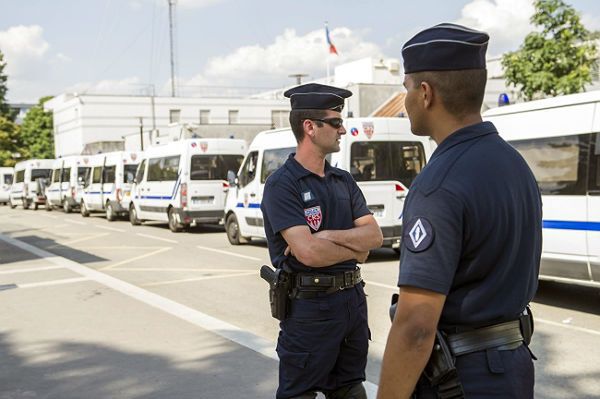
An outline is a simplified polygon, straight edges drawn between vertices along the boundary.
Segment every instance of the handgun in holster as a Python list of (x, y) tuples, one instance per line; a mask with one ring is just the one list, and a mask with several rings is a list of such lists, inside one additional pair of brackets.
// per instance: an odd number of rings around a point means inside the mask
[[(438, 398), (445, 399), (459, 399), (464, 398), (464, 394), (455, 365), (455, 359), (446, 340), (444, 333), (438, 329), (434, 342), (432, 352), (424, 370), (422, 375), (437, 392)], [(393, 294), (392, 301), (389, 312), (393, 322), (396, 311), (398, 299), (398, 294)]]
[(528, 304), (525, 309), (519, 317), (519, 321), (522, 337), (523, 335), (523, 340), (526, 345), (529, 346), (534, 330), (534, 322), (533, 315), (531, 309)]
[(269, 299), (272, 317), (281, 321), (285, 319), (289, 310), (290, 303), (290, 299), (289, 295), (291, 286), (291, 274), (280, 268), (274, 269), (267, 265), (263, 265), (260, 270), (260, 276), (269, 283)]

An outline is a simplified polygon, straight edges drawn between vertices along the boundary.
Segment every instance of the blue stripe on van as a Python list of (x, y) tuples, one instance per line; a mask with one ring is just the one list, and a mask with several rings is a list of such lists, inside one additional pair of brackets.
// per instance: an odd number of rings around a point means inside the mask
[[(258, 203), (249, 203), (247, 207), (246, 205), (246, 208), (260, 208), (260, 204)], [(243, 208), (245, 207), (243, 203), (237, 203), (236, 206), (238, 208)]]
[[(143, 199), (147, 199), (166, 200), (170, 200), (175, 198), (177, 193), (177, 190), (180, 185), (180, 180), (178, 175), (178, 177), (172, 193), (171, 196), (141, 196), (138, 198)], [(135, 198), (138, 199), (137, 195)]]
[(572, 221), (550, 220), (543, 220), (543, 228), (554, 229), (576, 230), (591, 231), (600, 231), (600, 222), (588, 222)]

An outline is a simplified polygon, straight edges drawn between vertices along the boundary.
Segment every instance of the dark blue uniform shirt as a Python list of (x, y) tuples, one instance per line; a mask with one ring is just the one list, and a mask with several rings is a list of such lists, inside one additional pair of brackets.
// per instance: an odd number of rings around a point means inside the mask
[(437, 292), (447, 296), (440, 320), (440, 328), (463, 327), (477, 327), (515, 319), (533, 297), (537, 288), (542, 239), (541, 235), (542, 217), (540, 193), (532, 172), (520, 154), (500, 137), (492, 123), (484, 122), (460, 129), (444, 140), (434, 152), (430, 161), (411, 185), (404, 207), (402, 248), (400, 261), (399, 286), (412, 286)]
[[(292, 256), (284, 256), (284, 251), (287, 245), (280, 232), (291, 227), (301, 225), (309, 226), (311, 233), (323, 230), (342, 230), (354, 228), (354, 220), (370, 213), (363, 195), (358, 186), (349, 173), (325, 163), (325, 176), (321, 177), (306, 169), (293, 158), (295, 154), (291, 154), (285, 164), (271, 175), (266, 181), (261, 205), (271, 261), (275, 267), (281, 267), (284, 261), (296, 272), (314, 271), (314, 268), (307, 267)], [(350, 260), (324, 268), (318, 268), (322, 272), (335, 272), (353, 270), (356, 266), (356, 260)]]

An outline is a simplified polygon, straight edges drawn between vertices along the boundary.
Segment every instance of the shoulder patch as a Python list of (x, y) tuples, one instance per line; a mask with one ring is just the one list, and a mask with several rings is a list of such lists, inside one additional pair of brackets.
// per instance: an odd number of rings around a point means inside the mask
[(415, 217), (406, 224), (404, 226), (403, 241), (406, 248), (413, 252), (421, 252), (427, 250), (431, 245), (435, 237), (435, 233), (432, 225), (425, 217)]

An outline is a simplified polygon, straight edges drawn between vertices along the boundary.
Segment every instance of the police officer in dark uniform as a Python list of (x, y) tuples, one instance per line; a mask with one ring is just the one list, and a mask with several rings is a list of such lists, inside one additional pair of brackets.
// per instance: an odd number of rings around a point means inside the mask
[(370, 332), (368, 328), (366, 299), (357, 262), (365, 262), (369, 250), (379, 247), (382, 242), (382, 232), (368, 209), (362, 193), (349, 173), (330, 165), (325, 159), (326, 155), (340, 150), (339, 140), (346, 132), (342, 124), (341, 113), (345, 98), (352, 96), (350, 91), (320, 84), (305, 84), (283, 93), (291, 100), (290, 124), (298, 143), (296, 152), (276, 171), (266, 181), (261, 207), (272, 265), (290, 275), (289, 311), (281, 322), (277, 350), (280, 360), (278, 398), (316, 398), (316, 392), (323, 392), (327, 398), (367, 398), (363, 385)]
[[(455, 24), (440, 24), (418, 33), (403, 46), (406, 95), (405, 103), (413, 134), (431, 137), (438, 145), (427, 165), (413, 182), (404, 206), (403, 219), (404, 227), (400, 261), (398, 302), (383, 361), (378, 398), (407, 398), (414, 393), (417, 398), (532, 398), (534, 382), (533, 356), (527, 346), (533, 326), (526, 307), (536, 292), (541, 251), (541, 198), (534, 176), (523, 158), (501, 138), (492, 123), (482, 121), (480, 114), (486, 81), (485, 54), (489, 38), (488, 34)], [(445, 354), (450, 358), (447, 375), (430, 366)]]

